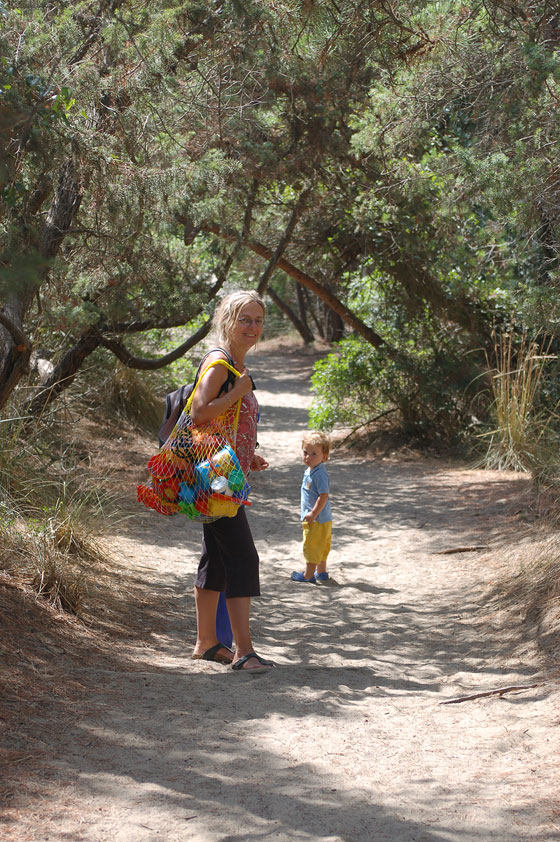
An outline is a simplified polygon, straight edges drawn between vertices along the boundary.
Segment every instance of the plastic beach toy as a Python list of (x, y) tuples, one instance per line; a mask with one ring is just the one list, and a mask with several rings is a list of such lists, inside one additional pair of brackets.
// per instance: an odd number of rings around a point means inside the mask
[(200, 488), (198, 489), (209, 491), (212, 475), (212, 470), (209, 461), (205, 460), (197, 465), (195, 468), (195, 477), (196, 485)]
[(211, 489), (213, 494), (219, 494), (227, 496), (231, 496), (233, 492), (228, 483), (228, 479), (224, 476), (216, 476), (211, 482)]
[(190, 485), (185, 482), (181, 482), (179, 486), (179, 490), (178, 497), (181, 502), (188, 504), (193, 504), (196, 496), (196, 491), (194, 487)]
[(234, 500), (230, 497), (212, 495), (208, 500), (208, 514), (213, 517), (234, 517), (237, 513), (239, 502)]
[(227, 445), (226, 446), (214, 454), (211, 458), (211, 464), (214, 471), (218, 474), (224, 476), (228, 476), (232, 471), (241, 470), (241, 467), (236, 455), (231, 446)]
[(231, 471), (228, 477), (228, 484), (231, 489), (235, 492), (240, 491), (244, 488), (246, 480), (243, 472), (241, 468), (239, 468)]

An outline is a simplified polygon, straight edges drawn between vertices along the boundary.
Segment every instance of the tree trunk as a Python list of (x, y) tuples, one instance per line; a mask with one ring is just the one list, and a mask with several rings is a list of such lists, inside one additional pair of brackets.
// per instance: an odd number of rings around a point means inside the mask
[(2, 312), (4, 316), (0, 328), (0, 409), (4, 406), (21, 379), (28, 371), (31, 346), (25, 335), (24, 325), (26, 316), (35, 294), (48, 276), (50, 260), (55, 257), (79, 210), (82, 196), (75, 172), (74, 162), (70, 158), (62, 166), (58, 182), (36, 251), (41, 258), (39, 271), (36, 278), (22, 278), (7, 302), (3, 305)]
[(29, 371), (29, 361), (31, 353), (31, 344), (22, 329), (23, 315), (29, 305), (28, 298), (33, 296), (20, 295), (22, 296), (12, 296), (10, 300), (4, 304), (1, 315), (0, 324), (0, 410), (4, 407), (10, 395), (21, 379)]
[(266, 291), (275, 304), (287, 317), (292, 323), (306, 344), (312, 343), (314, 339), (313, 335), (306, 324), (302, 322), (286, 302), (284, 302), (276, 292), (269, 286)]
[(312, 333), (307, 320), (306, 301), (304, 293), (305, 291), (303, 287), (295, 281), (294, 284), (296, 300), (298, 308), (299, 318), (302, 324), (305, 325), (306, 330), (312, 335)]
[(323, 303), (324, 325), (324, 333), (326, 341), (330, 343), (339, 342), (343, 335), (344, 325), (343, 321), (339, 313), (334, 312), (334, 311)]
[[(321, 339), (325, 338), (322, 321), (317, 316), (315, 300), (311, 298), (309, 290), (305, 288), (302, 288), (296, 281), (296, 287), (303, 291), (311, 317)], [(321, 301), (315, 295), (316, 302), (320, 307)]]
[(295, 227), (311, 191), (311, 187), (306, 187), (301, 193), (295, 206), (282, 236), (275, 251), (270, 258), (267, 266), (261, 278), (257, 287), (257, 292), (261, 295), (263, 295), (268, 285), (270, 279), (282, 255), (290, 241)]
[(40, 389), (24, 407), (24, 414), (31, 417), (38, 417), (52, 401), (65, 389), (71, 384), (84, 361), (101, 343), (102, 337), (96, 328), (91, 328), (82, 335), (73, 347), (68, 350), (54, 368), (51, 374), (41, 385)]

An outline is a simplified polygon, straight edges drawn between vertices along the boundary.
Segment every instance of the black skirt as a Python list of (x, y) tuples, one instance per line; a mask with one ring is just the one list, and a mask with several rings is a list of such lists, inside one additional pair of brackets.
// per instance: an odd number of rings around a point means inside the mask
[(259, 571), (259, 558), (247, 519), (244, 507), (240, 506), (236, 516), (232, 518), (225, 517), (203, 525), (203, 536), (201, 557), (195, 584), (198, 588), (216, 591), (225, 591), (226, 598), (260, 596)]

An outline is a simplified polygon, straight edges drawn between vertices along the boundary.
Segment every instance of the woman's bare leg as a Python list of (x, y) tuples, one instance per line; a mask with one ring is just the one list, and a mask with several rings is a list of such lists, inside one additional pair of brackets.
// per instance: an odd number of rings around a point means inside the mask
[(216, 632), (216, 620), (217, 608), (220, 592), (199, 588), (195, 586), (195, 601), (197, 620), (197, 638), (193, 654), (199, 656), (218, 643)]
[[(235, 644), (235, 651), (233, 663), (254, 650), (250, 632), (250, 597), (238, 597), (227, 599), (227, 606)], [(262, 668), (262, 664), (255, 658), (250, 658), (242, 668), (243, 669)]]

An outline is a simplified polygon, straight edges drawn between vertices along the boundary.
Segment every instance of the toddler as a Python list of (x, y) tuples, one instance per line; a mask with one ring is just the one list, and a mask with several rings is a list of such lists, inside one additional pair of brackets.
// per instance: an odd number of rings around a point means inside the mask
[(311, 583), (324, 583), (330, 578), (326, 570), (328, 556), (331, 546), (332, 516), (329, 495), (330, 480), (325, 466), (330, 450), (330, 438), (322, 432), (307, 432), (302, 439), (302, 458), (306, 466), (301, 489), (301, 517), (303, 533), (303, 553), (306, 564), (305, 572), (294, 571), (291, 575), (292, 581)]

